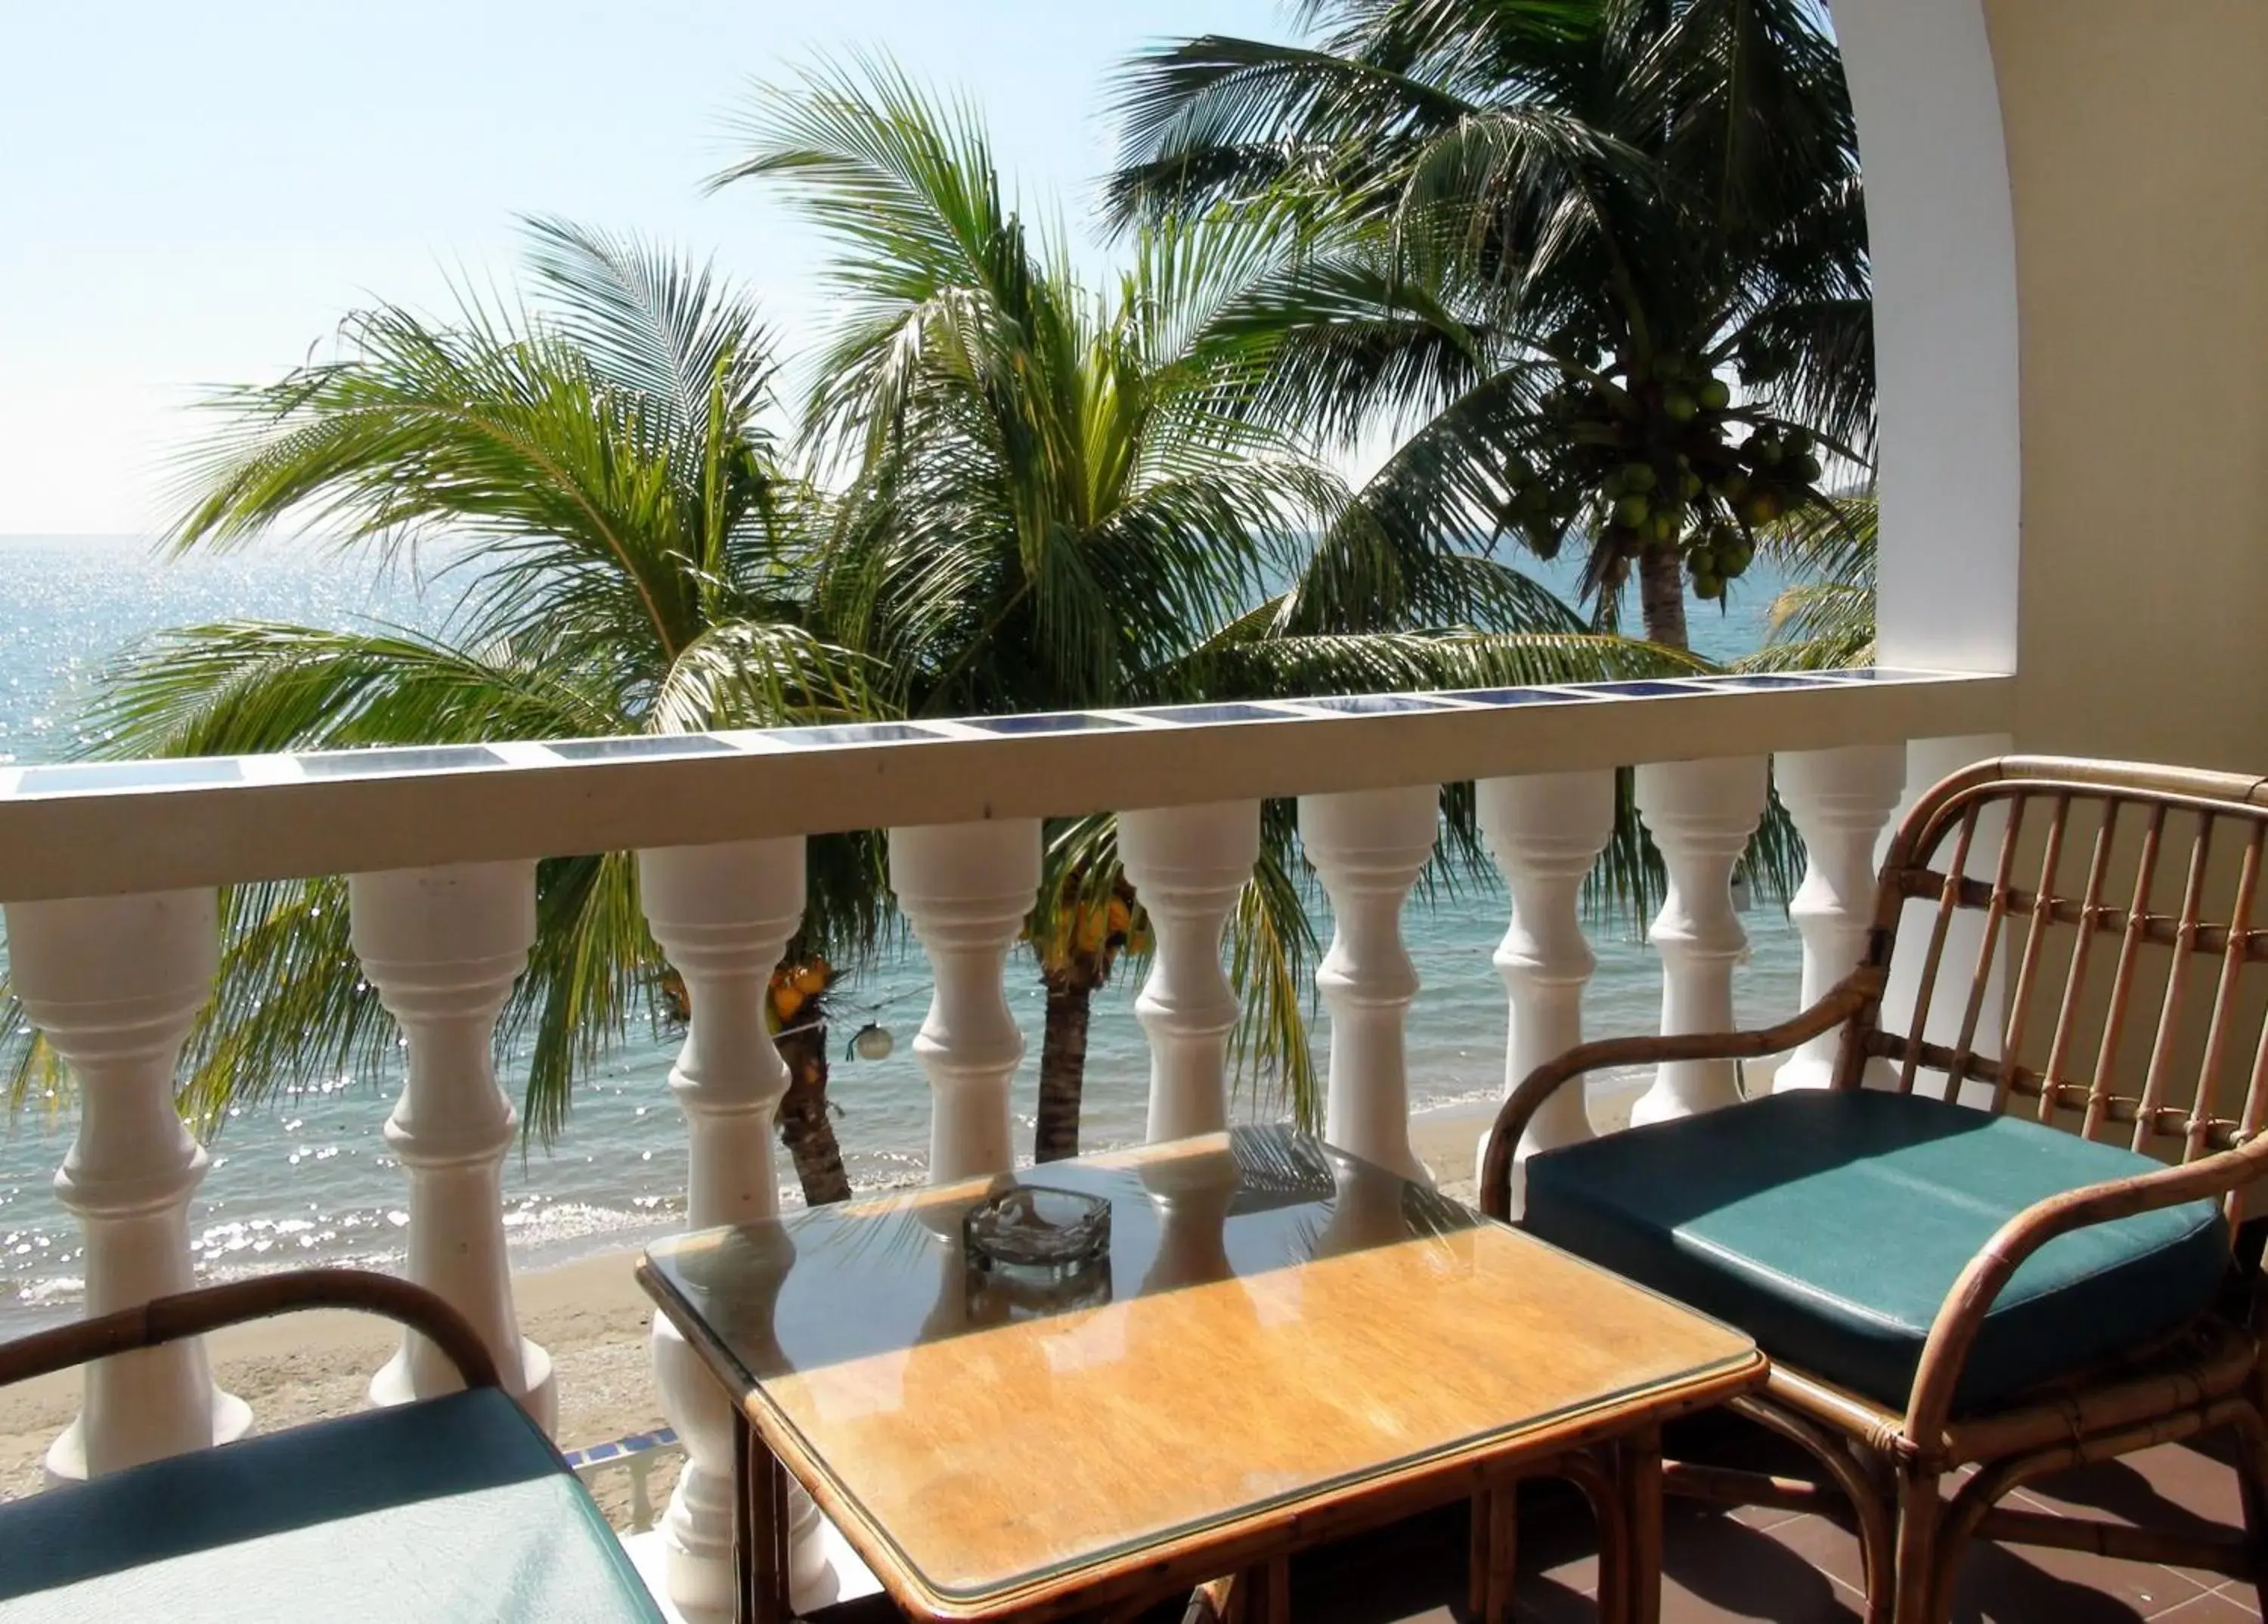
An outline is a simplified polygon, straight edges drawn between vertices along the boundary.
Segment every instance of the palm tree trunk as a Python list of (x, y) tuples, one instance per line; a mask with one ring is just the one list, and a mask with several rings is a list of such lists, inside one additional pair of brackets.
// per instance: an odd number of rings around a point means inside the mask
[(1681, 557), (1673, 547), (1648, 547), (1639, 558), (1641, 606), (1646, 639), (1654, 643), (1680, 649), (1690, 647), (1685, 610), (1683, 571)]
[(828, 1106), (828, 1028), (823, 1022), (812, 1022), (781, 1034), (777, 1045), (789, 1068), (790, 1081), (777, 1115), (778, 1132), (795, 1164), (806, 1204), (813, 1207), (849, 1200), (851, 1191)]
[(1078, 1155), (1084, 1076), (1094, 979), (1077, 963), (1048, 979), (1044, 1033), (1040, 1070), (1034, 1159), (1040, 1163)]

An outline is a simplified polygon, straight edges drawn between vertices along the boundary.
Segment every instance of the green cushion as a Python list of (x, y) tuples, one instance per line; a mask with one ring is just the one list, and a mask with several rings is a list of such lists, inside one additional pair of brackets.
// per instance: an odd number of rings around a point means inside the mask
[[(1748, 1331), (1771, 1356), (1895, 1406), (1904, 1405), (1930, 1325), (1959, 1273), (2002, 1223), (2044, 1196), (2159, 1168), (2150, 1158), (2029, 1122), (1909, 1095), (1799, 1091), (1622, 1133), (1528, 1160), (1523, 1225), (1537, 1236)], [(2199, 1201), (2062, 1236), (2025, 1261), (1987, 1315), (1955, 1392), (1956, 1408), (1969, 1411), (2172, 1327), (2208, 1307), (2228, 1266), (2228, 1232), (2217, 1203)]]
[(83, 1620), (419, 1621), (545, 1620), (558, 1624), (658, 1624), (662, 1617), (596, 1506), (517, 1403), (493, 1388), (353, 1415), (163, 1460), (0, 1506), (0, 1621)]

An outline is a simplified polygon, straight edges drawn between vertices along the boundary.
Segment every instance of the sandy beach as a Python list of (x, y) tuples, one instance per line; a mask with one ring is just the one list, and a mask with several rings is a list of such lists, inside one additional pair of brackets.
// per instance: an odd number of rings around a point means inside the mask
[[(652, 1307), (631, 1277), (637, 1249), (630, 1248), (515, 1276), (516, 1302), (523, 1333), (549, 1351), (556, 1370), (561, 1446), (572, 1449), (665, 1425), (651, 1375), (645, 1340)], [(248, 1401), (262, 1430), (353, 1410), (364, 1403), (368, 1379), (389, 1355), (397, 1334), (386, 1322), (339, 1312), (314, 1312), (229, 1329), (210, 1339), (210, 1353), (219, 1384)], [(78, 1408), (79, 1378), (68, 1372), (0, 1391), (0, 1498), (33, 1492), (40, 1486), (40, 1456)], [(1471, 1199), (1477, 1145), (1493, 1107), (1465, 1106), (1418, 1114), (1411, 1118), (1412, 1144), (1447, 1194)], [(593, 1487), (611, 1517), (625, 1519), (630, 1489), (623, 1473), (604, 1475)], [(1628, 1097), (1593, 1104), (1602, 1130), (1627, 1120)], [(675, 1472), (673, 1465), (655, 1473), (654, 1492), (665, 1495)]]

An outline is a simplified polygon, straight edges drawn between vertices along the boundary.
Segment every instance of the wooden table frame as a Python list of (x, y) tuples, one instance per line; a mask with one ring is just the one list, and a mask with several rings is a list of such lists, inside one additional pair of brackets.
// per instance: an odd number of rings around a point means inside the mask
[[(1485, 1624), (1509, 1615), (1519, 1481), (1558, 1475), (1585, 1492), (1601, 1524), (1602, 1598), (1609, 1620), (1655, 1624), (1658, 1614), (1662, 1423), (1760, 1388), (1767, 1366), (1750, 1338), (1292, 1129), (1263, 1125), (1049, 1165), (1060, 1185), (1112, 1203), (1116, 1226), (1109, 1291), (1075, 1293), (1059, 1313), (1005, 1299), (958, 1255), (959, 1223), (1008, 1174), (669, 1239), (639, 1263), (638, 1280), (725, 1391), (733, 1409), (737, 1612), (750, 1624), (783, 1624), (790, 1616), (790, 1529), (806, 1493), (903, 1613), (919, 1624), (1049, 1624), (1063, 1619), (1115, 1620), (1199, 1589), (1231, 1624), (1276, 1624), (1288, 1608), (1286, 1562), (1296, 1554), (1460, 1502), (1475, 1506), (1473, 1606)], [(868, 1310), (846, 1318), (833, 1308), (845, 1292)], [(800, 1295), (786, 1282), (805, 1266), (820, 1270)]]
[(1286, 1563), (1292, 1555), (1464, 1499), (1472, 1502), (1471, 1609), (1482, 1624), (1506, 1624), (1511, 1614), (1518, 1483), (1531, 1478), (1565, 1478), (1585, 1495), (1599, 1524), (1601, 1545), (1600, 1617), (1609, 1624), (1659, 1624), (1661, 1567), (1661, 1424), (1675, 1416), (1712, 1406), (1762, 1385), (1767, 1368), (1761, 1354), (1749, 1364), (1598, 1407), (1548, 1433), (1469, 1445), (1356, 1483), (1184, 1534), (966, 1606), (934, 1598), (774, 1414), (735, 1407), (735, 1555), (740, 1624), (786, 1624), (794, 1617), (787, 1588), (791, 1487), (799, 1481), (869, 1567), (895, 1606), (924, 1624), (1042, 1624), (1063, 1619), (1118, 1620), (1232, 1574), (1233, 1613), (1248, 1624), (1285, 1624), (1289, 1619)]

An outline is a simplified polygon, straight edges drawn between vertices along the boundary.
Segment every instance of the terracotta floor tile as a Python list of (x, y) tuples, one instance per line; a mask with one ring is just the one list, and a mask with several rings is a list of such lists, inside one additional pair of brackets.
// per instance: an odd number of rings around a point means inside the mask
[(2236, 1604), (2224, 1594), (2213, 1591), (2161, 1616), (2165, 1624), (2243, 1624), (2259, 1615)]
[(2130, 1624), (2131, 1620), (2152, 1619), (2209, 1591), (2171, 1569), (2113, 1560), (2088, 1553), (2036, 1547), (2014, 1548), (1978, 1541), (1965, 1559), (1955, 1593), (1955, 1624), (2031, 1624), (2053, 1619), (2056, 1624)]
[(2239, 1607), (2247, 1616), (2256, 1618), (2262, 1617), (2257, 1591), (2252, 1582), (2242, 1580), (2227, 1580), (2216, 1587), (2219, 1594)]
[(1770, 1529), (1771, 1537), (1830, 1576), (1852, 1596), (1863, 1596), (1865, 1589), (1864, 1565), (1856, 1534), (1821, 1517), (1804, 1516)]
[[(2011, 1497), (2011, 1503), (2025, 1502), (2054, 1512), (2161, 1528), (2175, 1532), (2209, 1533), (2240, 1528), (2242, 1515), (2235, 1473), (2219, 1451), (2177, 1444), (2161, 1446), (2114, 1460), (2072, 1469), (2039, 1480)], [(2176, 1570), (2206, 1591), (2221, 1587), (2228, 1576), (2212, 1570), (2178, 1567)]]
[[(1713, 1624), (1721, 1620), (1776, 1620), (1776, 1624), (1845, 1624), (1859, 1618), (1859, 1594), (1821, 1569), (1796, 1544), (1819, 1519), (1805, 1517), (1760, 1532), (1727, 1516), (1673, 1503), (1665, 1518), (1664, 1624)], [(1821, 1524), (1827, 1536), (1837, 1532)]]
[(2060, 1510), (2086, 1510), (2131, 1523), (2149, 1523), (2175, 1527), (2235, 1527), (2242, 1524), (2242, 1509), (2235, 1471), (2214, 1451), (2176, 1444), (2163, 1445), (2113, 1460), (2066, 1470), (2034, 1481), (2021, 1491)]

